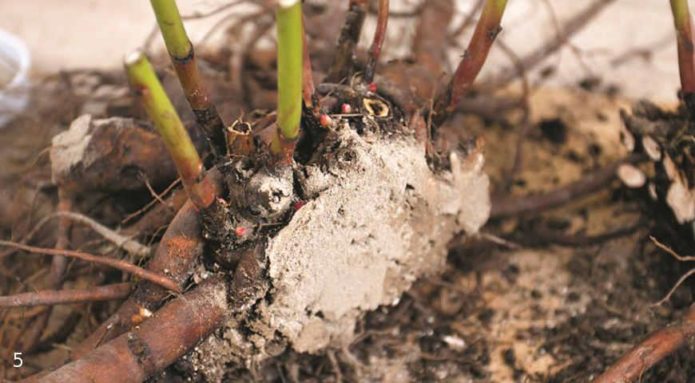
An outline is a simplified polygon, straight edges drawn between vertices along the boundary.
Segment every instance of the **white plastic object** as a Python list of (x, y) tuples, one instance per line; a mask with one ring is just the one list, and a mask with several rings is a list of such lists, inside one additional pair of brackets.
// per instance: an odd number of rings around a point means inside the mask
[(0, 30), (0, 129), (4, 126), (15, 116), (27, 107), (29, 100), (28, 74), (31, 60), (29, 51), (25, 43), (17, 37), (5, 31)]

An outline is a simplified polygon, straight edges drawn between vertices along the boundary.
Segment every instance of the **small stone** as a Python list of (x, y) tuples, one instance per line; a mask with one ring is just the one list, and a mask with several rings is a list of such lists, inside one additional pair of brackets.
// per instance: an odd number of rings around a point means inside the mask
[(465, 340), (457, 336), (447, 335), (442, 337), (442, 340), (450, 347), (455, 350), (462, 351), (466, 346)]

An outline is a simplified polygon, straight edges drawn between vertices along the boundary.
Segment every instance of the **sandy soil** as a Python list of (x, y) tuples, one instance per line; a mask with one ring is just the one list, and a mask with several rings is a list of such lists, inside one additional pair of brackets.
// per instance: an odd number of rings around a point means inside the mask
[[(348, 380), (419, 381), (449, 380), (466, 382), (505, 381), (586, 381), (650, 331), (678, 317), (678, 310), (693, 299), (689, 289), (683, 288), (668, 306), (656, 308), (649, 305), (663, 296), (681, 272), (665, 254), (641, 249), (644, 230), (616, 241), (572, 247), (526, 245), (514, 250), (485, 241), (477, 252), (470, 249), (475, 243), (455, 243), (449, 258), (449, 268), (441, 277), (419, 280), (394, 308), (379, 308), (357, 323), (358, 338), (347, 348), (316, 356), (287, 352), (260, 371), (267, 381), (296, 377), (336, 382), (341, 375)], [(621, 123), (617, 111), (630, 103), (613, 95), (603, 86), (593, 90), (536, 87), (531, 98), (533, 128), (527, 139), (523, 172), (515, 177), (513, 191), (516, 195), (552, 189), (624, 154), (617, 138)], [(595, 72), (626, 51), (647, 44), (671, 32), (667, 6), (622, 0), (573, 42), (582, 47), (582, 57)], [(537, 219), (513, 219), (491, 223), (485, 230), (521, 243), (537, 234), (534, 224), (548, 225), (557, 235), (593, 235), (634, 222), (640, 208), (615, 182), (610, 189)], [(625, 65), (605, 72), (630, 95), (649, 95), (664, 101), (672, 100), (677, 84), (673, 47), (670, 42), (660, 47), (650, 63), (639, 59), (627, 60)], [(486, 169), (496, 185), (512, 161), (509, 148), (516, 143), (518, 128), (467, 116), (452, 124), (482, 135), (488, 143)], [(2, 134), (32, 142), (30, 147), (0, 152), (0, 160), (14, 165), (12, 177), (21, 178), (29, 162), (47, 143), (46, 119), (40, 123), (29, 119)], [(32, 8), (44, 22), (34, 41), (52, 36), (48, 15), (54, 12), (48, 1), (29, 4), (17, 2), (4, 4), (11, 12), (0, 14), (0, 28), (10, 24), (7, 14), (14, 14), (13, 25), (20, 31), (30, 25), (19, 20)], [(528, 2), (512, 1), (507, 33), (533, 16), (546, 20), (539, 25), (551, 25), (541, 1)], [(549, 61), (566, 67), (548, 84), (574, 84), (588, 73), (571, 66), (579, 61), (569, 49)], [(124, 42), (94, 54), (95, 50), (80, 51), (91, 66), (115, 67), (119, 64)], [(117, 15), (104, 9), (106, 1), (74, 2), (60, 11), (77, 18), (102, 13), (107, 20)], [(40, 56), (51, 51), (38, 49), (36, 69), (73, 68), (70, 55)], [(122, 37), (137, 46), (147, 29), (138, 18), (148, 19), (149, 9), (128, 20), (138, 31), (121, 24)], [(692, 352), (692, 346), (663, 365), (682, 377), (684, 383), (693, 372), (692, 362), (682, 356)], [(503, 35), (506, 42), (522, 52), (532, 47), (527, 40), (539, 41), (545, 32), (536, 33)], [(50, 128), (58, 132), (84, 107), (75, 100), (75, 105), (62, 105), (66, 111)], [(259, 381), (256, 370), (230, 366), (229, 376)], [(558, 120), (552, 125), (564, 132), (561, 141), (540, 126), (547, 120)], [(614, 40), (615, 18), (627, 6), (631, 11), (620, 16), (621, 37)], [(27, 126), (46, 134), (44, 141), (27, 135)], [(123, 1), (115, 7), (128, 14), (133, 1)], [(562, 18), (580, 6), (574, 4), (557, 11)], [(25, 204), (40, 207), (50, 203), (28, 197)], [(69, 346), (84, 335), (77, 331), (63, 343)], [(89, 12), (78, 11), (72, 4), (92, 4)], [(68, 352), (61, 346), (52, 352), (58, 360)], [(107, 30), (118, 25), (102, 22), (94, 30)], [(99, 45), (119, 35), (105, 32)], [(38, 366), (50, 365), (55, 360), (35, 361)], [(64, 40), (74, 36), (66, 25)], [(46, 6), (45, 15), (37, 11), (39, 3)], [(81, 29), (80, 38), (95, 39), (87, 34)], [(504, 62), (508, 59), (497, 56), (493, 64)], [(18, 153), (30, 159), (17, 160)], [(647, 18), (650, 28), (642, 28)]]

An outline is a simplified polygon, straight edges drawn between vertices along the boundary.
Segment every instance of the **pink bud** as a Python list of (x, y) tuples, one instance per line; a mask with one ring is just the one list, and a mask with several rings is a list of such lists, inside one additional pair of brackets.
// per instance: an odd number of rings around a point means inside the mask
[(302, 208), (306, 203), (305, 201), (301, 200), (297, 201), (296, 201), (293, 206), (294, 210), (296, 211)]
[(237, 237), (242, 237), (246, 234), (247, 230), (245, 227), (239, 226), (235, 228), (235, 233)]
[(373, 93), (376, 93), (378, 88), (377, 89), (377, 84), (374, 82), (373, 82), (368, 85), (368, 90)]
[(332, 125), (333, 121), (332, 121), (331, 117), (326, 114), (322, 114), (320, 117), (320, 125), (325, 128), (326, 128)]
[(352, 112), (352, 109), (350, 104), (344, 103), (341, 106), (341, 112), (344, 114), (348, 114)]

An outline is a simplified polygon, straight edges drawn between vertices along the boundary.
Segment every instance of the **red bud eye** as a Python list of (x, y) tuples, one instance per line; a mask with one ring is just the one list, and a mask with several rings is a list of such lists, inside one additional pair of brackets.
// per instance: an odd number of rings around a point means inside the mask
[(322, 114), (320, 117), (320, 125), (325, 128), (326, 128), (332, 125), (333, 121), (332, 121), (331, 117), (326, 114)]

